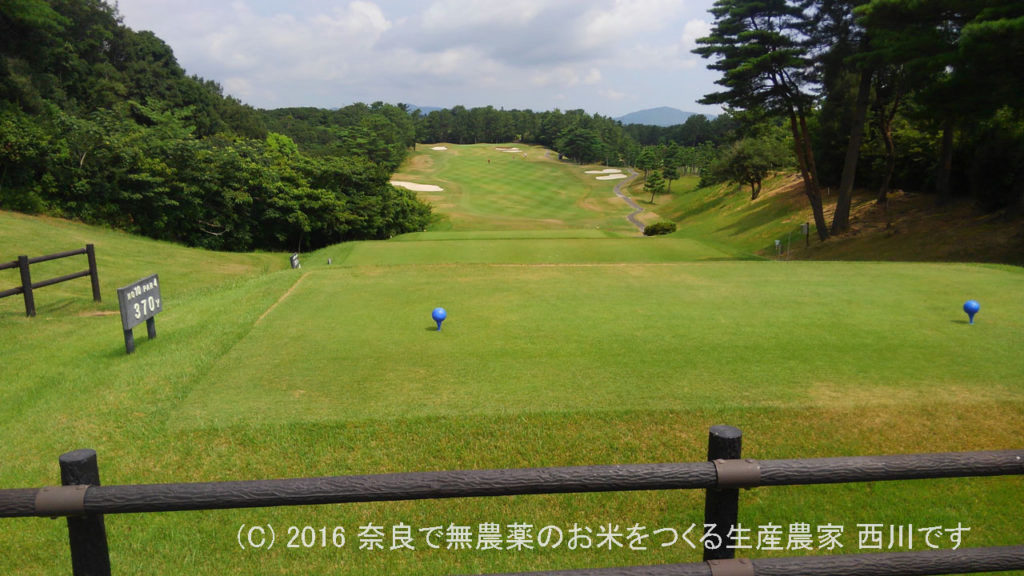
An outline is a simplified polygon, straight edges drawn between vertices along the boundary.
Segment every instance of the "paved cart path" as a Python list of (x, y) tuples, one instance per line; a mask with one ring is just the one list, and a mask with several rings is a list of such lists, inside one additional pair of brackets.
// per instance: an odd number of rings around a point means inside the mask
[(644, 224), (637, 220), (636, 216), (645, 210), (636, 203), (633, 199), (622, 192), (622, 187), (631, 182), (639, 174), (635, 170), (629, 169), (629, 177), (619, 182), (614, 189), (614, 193), (635, 210), (626, 217), (633, 224), (642, 232), (646, 228)]

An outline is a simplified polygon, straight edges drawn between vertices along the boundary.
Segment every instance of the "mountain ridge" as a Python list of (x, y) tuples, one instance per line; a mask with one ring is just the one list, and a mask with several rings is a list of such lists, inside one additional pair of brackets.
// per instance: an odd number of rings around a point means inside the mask
[(613, 119), (620, 121), (623, 125), (634, 124), (652, 125), (666, 127), (683, 124), (692, 116), (699, 114), (697, 113), (683, 111), (673, 107), (664, 106), (632, 112)]

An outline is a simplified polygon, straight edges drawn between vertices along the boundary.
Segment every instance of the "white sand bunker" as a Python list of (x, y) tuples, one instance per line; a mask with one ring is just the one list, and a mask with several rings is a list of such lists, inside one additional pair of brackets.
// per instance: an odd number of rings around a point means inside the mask
[(613, 168), (609, 168), (601, 170), (591, 170), (585, 171), (585, 174), (601, 174), (622, 173), (621, 169)]
[(523, 152), (517, 147), (513, 147), (511, 148), (505, 147), (496, 147), (495, 149), (502, 152), (517, 153)]
[(430, 148), (435, 151), (446, 151), (448, 148), (444, 146), (437, 146)]
[(600, 176), (596, 177), (596, 180), (609, 180), (624, 179), (628, 177), (626, 174), (618, 173), (614, 174), (609, 174), (604, 176)]
[(428, 185), (409, 182), (393, 180), (389, 182), (394, 186), (402, 187), (415, 192), (439, 192), (445, 189), (435, 185)]

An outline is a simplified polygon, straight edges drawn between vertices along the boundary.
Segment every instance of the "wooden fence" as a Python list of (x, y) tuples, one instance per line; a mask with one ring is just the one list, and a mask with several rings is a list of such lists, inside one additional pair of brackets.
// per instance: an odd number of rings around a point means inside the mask
[(702, 563), (545, 572), (536, 574), (575, 576), (642, 575), (759, 576), (828, 574), (850, 576), (949, 574), (983, 571), (1024, 570), (1024, 545), (983, 548), (785, 558), (737, 559), (728, 528), (738, 525), (738, 496), (740, 488), (981, 476), (1024, 475), (1024, 450), (778, 460), (740, 459), (741, 432), (730, 426), (713, 426), (709, 433), (708, 462), (429, 472), (268, 480), (113, 486), (100, 486), (96, 452), (89, 450), (74, 451), (60, 456), (61, 486), (0, 490), (0, 517), (67, 517), (73, 572), (74, 576), (108, 576), (111, 572), (104, 519), (105, 514), (137, 513), (513, 495), (647, 490), (706, 489), (705, 524), (715, 524), (723, 544), (714, 550), (705, 549)]
[[(94, 302), (101, 302), (98, 273), (96, 264), (94, 244), (87, 244), (85, 248), (31, 258), (22, 254), (17, 260), (0, 264), (0, 270), (15, 268), (20, 268), (21, 286), (11, 289), (0, 291), (0, 298), (19, 294), (23, 294), (26, 312), (26, 316), (33, 318), (36, 314), (34, 295), (34, 290), (59, 283), (87, 276), (91, 278), (93, 297)], [(33, 283), (29, 265), (74, 256), (85, 254), (89, 263), (87, 270)]]

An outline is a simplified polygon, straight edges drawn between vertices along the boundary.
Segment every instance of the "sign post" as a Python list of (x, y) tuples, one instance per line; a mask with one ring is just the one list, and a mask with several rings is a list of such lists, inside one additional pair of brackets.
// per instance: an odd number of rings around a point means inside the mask
[(156, 339), (155, 314), (162, 312), (162, 299), (159, 286), (158, 275), (154, 274), (127, 286), (117, 289), (118, 300), (124, 333), (124, 337), (127, 355), (133, 353), (135, 348), (133, 328), (144, 321), (147, 326), (147, 334), (149, 339)]

